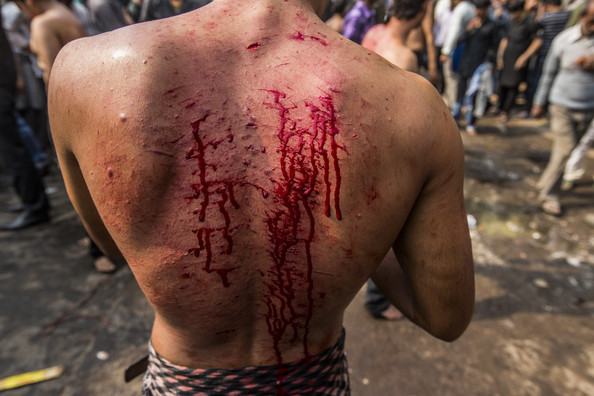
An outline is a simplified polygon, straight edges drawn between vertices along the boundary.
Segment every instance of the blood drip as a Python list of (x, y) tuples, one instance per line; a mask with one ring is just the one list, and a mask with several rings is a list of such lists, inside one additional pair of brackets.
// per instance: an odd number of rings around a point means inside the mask
[[(335, 136), (339, 133), (333, 100), (331, 96), (322, 96), (318, 105), (306, 103), (313, 124), (302, 128), (291, 116), (291, 111), (297, 107), (286, 107), (283, 101), (287, 96), (282, 92), (270, 90), (275, 102), (268, 105), (277, 110), (280, 122), (277, 133), (279, 145), (276, 151), (280, 154), (280, 168), (282, 176), (276, 183), (274, 193), (275, 209), (269, 211), (265, 220), (269, 239), (271, 246), (269, 253), (273, 261), (273, 267), (269, 273), (273, 274), (266, 284), (268, 291), (265, 301), (267, 307), (266, 320), (269, 332), (273, 339), (273, 346), (279, 367), (277, 375), (278, 394), (284, 394), (282, 387), (285, 372), (282, 368), (282, 358), (280, 342), (284, 336), (290, 336), (290, 342), (296, 342), (299, 330), (303, 328), (303, 346), (306, 359), (310, 357), (308, 346), (309, 324), (313, 314), (313, 262), (310, 248), (315, 236), (315, 218), (313, 214), (314, 199), (310, 200), (321, 175), (326, 190), (325, 203), (325, 216), (331, 216), (332, 173), (334, 176), (334, 208), (338, 221), (342, 218), (339, 202), (341, 180), (338, 156), (338, 150), (343, 148), (337, 144)], [(295, 299), (296, 288), (294, 283), (304, 279), (307, 284), (307, 307), (305, 312), (298, 312)], [(301, 257), (299, 250), (305, 253), (307, 267), (305, 273), (292, 266), (290, 256), (294, 254), (297, 260)]]
[(227, 248), (222, 251), (220, 255), (228, 255), (232, 253), (233, 244), (231, 218), (227, 209), (229, 202), (236, 210), (240, 207), (235, 198), (233, 189), (235, 182), (211, 180), (207, 178), (207, 169), (216, 170), (216, 166), (206, 162), (206, 148), (210, 146), (215, 149), (223, 140), (213, 140), (205, 144), (200, 134), (200, 125), (210, 116), (209, 112), (200, 119), (192, 123), (192, 134), (194, 141), (194, 146), (186, 153), (186, 159), (195, 160), (198, 168), (192, 175), (198, 174), (198, 182), (190, 185), (195, 194), (185, 199), (190, 203), (195, 200), (202, 198), (199, 209), (194, 211), (201, 223), (205, 221), (207, 210), (214, 205), (218, 206), (218, 211), (223, 219), (224, 225), (213, 228), (202, 227), (194, 230), (198, 241), (198, 246), (187, 250), (198, 258), (203, 249), (207, 255), (203, 270), (208, 273), (216, 272), (220, 277), (224, 287), (230, 287), (230, 282), (227, 275), (238, 267), (220, 269), (211, 267), (213, 259), (212, 237), (215, 233), (220, 235), (227, 243)]

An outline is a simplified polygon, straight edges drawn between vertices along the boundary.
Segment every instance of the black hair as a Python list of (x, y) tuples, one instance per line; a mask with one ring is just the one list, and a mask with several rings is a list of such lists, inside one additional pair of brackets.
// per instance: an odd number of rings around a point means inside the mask
[(491, 1), (489, 0), (474, 0), (474, 4), (476, 8), (482, 9), (487, 8), (491, 5)]
[(543, 4), (546, 5), (561, 6), (562, 3), (561, 0), (543, 0)]
[(509, 5), (508, 7), (508, 11), (511, 13), (512, 12), (521, 11), (523, 10), (525, 6), (525, 2), (522, 0), (512, 0)]
[(386, 13), (386, 19), (393, 17), (395, 17), (400, 20), (410, 20), (417, 16), (421, 12), (423, 11), (423, 7), (426, 1), (427, 0), (395, 0), (393, 4), (389, 7)]

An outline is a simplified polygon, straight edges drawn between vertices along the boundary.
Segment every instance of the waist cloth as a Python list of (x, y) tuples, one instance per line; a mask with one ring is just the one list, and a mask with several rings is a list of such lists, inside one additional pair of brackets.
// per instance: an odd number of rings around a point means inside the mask
[(142, 395), (147, 396), (222, 395), (235, 396), (283, 394), (281, 395), (350, 395), (350, 388), (346, 355), (344, 350), (345, 332), (343, 328), (341, 335), (335, 345), (315, 356), (279, 365), (245, 367), (237, 369), (194, 369), (172, 364), (158, 355), (150, 341), (148, 367), (143, 380)]

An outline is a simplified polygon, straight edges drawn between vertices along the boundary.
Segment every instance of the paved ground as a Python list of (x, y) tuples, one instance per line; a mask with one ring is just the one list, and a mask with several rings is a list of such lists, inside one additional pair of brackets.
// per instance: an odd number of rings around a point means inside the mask
[[(467, 164), (466, 194), (468, 210), (478, 222), (472, 233), (476, 270), (477, 294), (476, 314), (470, 327), (460, 340), (450, 344), (435, 340), (407, 321), (389, 322), (372, 320), (363, 310), (361, 292), (347, 311), (345, 319), (353, 395), (506, 395), (594, 395), (594, 225), (590, 216), (594, 215), (594, 190), (591, 179), (563, 198), (566, 214), (561, 219), (541, 214), (536, 206), (534, 184), (547, 161), (550, 140), (542, 122), (529, 121), (510, 123), (507, 128), (489, 119), (482, 122), (479, 137), (464, 136)], [(54, 173), (46, 179), (52, 191), (53, 223), (14, 233), (0, 233), (0, 341), (0, 377), (61, 364), (66, 370), (59, 379), (7, 392), (10, 396), (37, 395), (138, 395), (140, 387), (139, 379), (127, 384), (123, 380), (124, 367), (145, 353), (152, 317), (151, 309), (142, 296), (129, 270), (124, 268), (113, 275), (95, 273), (85, 248), (77, 242), (84, 236), (83, 229), (69, 204), (59, 177)], [(5, 187), (0, 184), (0, 204), (13, 199)], [(11, 220), (11, 215), (0, 213), (0, 222)], [(594, 168), (594, 157), (590, 155), (590, 169)]]

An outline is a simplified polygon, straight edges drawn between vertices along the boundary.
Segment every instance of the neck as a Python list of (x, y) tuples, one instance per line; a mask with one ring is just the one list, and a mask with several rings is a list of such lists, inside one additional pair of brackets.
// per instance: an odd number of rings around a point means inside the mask
[(410, 32), (414, 27), (411, 22), (407, 21), (400, 20), (394, 17), (391, 17), (387, 25), (391, 31), (394, 38), (399, 44), (404, 45), (408, 36)]
[(52, 0), (36, 0), (34, 4), (34, 10), (36, 15), (38, 15), (42, 14), (48, 10), (52, 8), (54, 8), (56, 3)]

